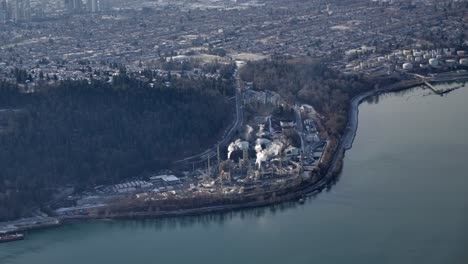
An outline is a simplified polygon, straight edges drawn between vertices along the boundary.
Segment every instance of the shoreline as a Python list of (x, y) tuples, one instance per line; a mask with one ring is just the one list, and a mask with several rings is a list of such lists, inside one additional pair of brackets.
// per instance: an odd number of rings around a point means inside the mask
[[(349, 108), (347, 126), (340, 139), (332, 159), (328, 167), (321, 177), (313, 183), (297, 186), (290, 192), (271, 199), (242, 203), (226, 205), (217, 205), (179, 210), (167, 211), (155, 211), (131, 212), (107, 215), (91, 215), (59, 217), (53, 217), (59, 221), (54, 227), (73, 222), (87, 220), (112, 219), (136, 219), (201, 215), (211, 213), (219, 213), (237, 210), (269, 206), (285, 202), (297, 200), (302, 198), (312, 196), (319, 193), (335, 180), (341, 171), (344, 157), (346, 151), (352, 148), (353, 143), (357, 133), (358, 125), (359, 106), (363, 101), (372, 96), (409, 89), (422, 85), (423, 83), (419, 81), (410, 81), (408, 82), (402, 82), (379, 89), (370, 90), (351, 99)], [(33, 230), (44, 229), (44, 226), (36, 225), (32, 224), (31, 226), (15, 229), (14, 231), (21, 232), (27, 230)]]
[(268, 206), (285, 202), (297, 200), (301, 198), (311, 196), (319, 193), (331, 183), (341, 171), (341, 167), (346, 150), (351, 149), (358, 129), (358, 123), (359, 105), (367, 98), (381, 94), (401, 91), (423, 85), (423, 82), (417, 81), (410, 81), (384, 87), (385, 88), (371, 90), (355, 97), (350, 102), (350, 108), (347, 127), (340, 139), (339, 143), (329, 167), (321, 178), (314, 183), (303, 186), (298, 186), (295, 191), (289, 193), (281, 196), (273, 200), (267, 200), (227, 205), (211, 206), (171, 211), (151, 212), (131, 212), (120, 214), (101, 216), (79, 216), (67, 217), (60, 219), (65, 222), (80, 220), (115, 219), (132, 219), (187, 216), (199, 215), (203, 214), (224, 212), (236, 210)]

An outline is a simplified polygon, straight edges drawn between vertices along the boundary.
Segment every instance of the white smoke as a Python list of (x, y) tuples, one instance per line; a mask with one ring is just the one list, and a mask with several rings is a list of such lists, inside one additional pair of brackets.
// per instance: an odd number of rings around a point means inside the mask
[(257, 152), (256, 160), (255, 164), (257, 165), (260, 170), (261, 167), (261, 163), (266, 161), (268, 157), (266, 155), (263, 151), (259, 151), (261, 152)]
[[(256, 164), (259, 168), (261, 167), (261, 163), (266, 161), (272, 156), (278, 156), (280, 153), (283, 147), (283, 143), (279, 141), (275, 141), (271, 142), (270, 140), (266, 139), (257, 139), (255, 149), (257, 153), (256, 158)], [(265, 145), (265, 149), (262, 148), (262, 144)]]
[(245, 130), (246, 128), (245, 132), (244, 137), (246, 140), (249, 140), (254, 129), (249, 125), (246, 125)]
[(262, 146), (260, 144), (256, 144), (255, 146), (255, 150), (257, 153), (262, 151)]
[(236, 150), (236, 146), (234, 142), (230, 143), (228, 147), (228, 151), (227, 158), (230, 159), (230, 155), (231, 157), (232, 152)]
[(232, 152), (234, 152), (236, 150), (243, 150), (241, 151), (248, 150), (249, 148), (249, 143), (246, 141), (242, 141), (239, 139), (237, 139), (237, 140), (229, 144), (228, 149), (228, 159), (230, 159)]
[(257, 137), (261, 137), (265, 135), (265, 134), (264, 130), (265, 126), (264, 124), (259, 124), (259, 129), (257, 133), (256, 134)]

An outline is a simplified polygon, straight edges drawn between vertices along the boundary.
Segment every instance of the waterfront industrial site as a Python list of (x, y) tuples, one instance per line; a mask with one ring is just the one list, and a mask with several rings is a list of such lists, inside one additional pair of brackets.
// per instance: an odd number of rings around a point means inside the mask
[(241, 108), (245, 108), (244, 123), (239, 131), (225, 146), (217, 145), (216, 154), (213, 158), (208, 152), (202, 162), (191, 162), (177, 163), (175, 169), (156, 172), (147, 173), (134, 179), (112, 185), (105, 185), (97, 186), (91, 191), (76, 195), (70, 195), (67, 199), (74, 206), (58, 208), (55, 212), (60, 218), (72, 218), (78, 216), (94, 216), (99, 209), (125, 201), (133, 200), (141, 203), (176, 199), (192, 199), (209, 196), (215, 197), (230, 196), (239, 196), (283, 189), (289, 186), (296, 186), (306, 180), (318, 179), (319, 166), (326, 150), (327, 142), (320, 134), (320, 117), (311, 105), (289, 105), (277, 94), (273, 92), (258, 92), (251, 90), (247, 84), (242, 92)]
[[(30, 16), (18, 16), (20, 8), (26, 14), (22, 4), (15, 7), (8, 0), (0, 9), (0, 41), (0, 79), (16, 84), (23, 94), (33, 94), (45, 86), (54, 86), (67, 81), (80, 81), (92, 83), (98, 80), (109, 83), (125, 74), (151, 86), (173, 87), (175, 78), (232, 81), (235, 91), (227, 98), (232, 106), (232, 123), (203, 151), (180, 157), (164, 169), (137, 171), (132, 176), (103, 184), (86, 186), (78, 190), (73, 184), (54, 186), (52, 199), (41, 208), (32, 208), (29, 217), (16, 221), (0, 223), (0, 233), (55, 226), (70, 219), (85, 219), (190, 214), (272, 204), (288, 200), (303, 200), (308, 193), (322, 190), (340, 172), (344, 150), (351, 148), (357, 126), (357, 108), (360, 102), (373, 95), (423, 85), (439, 96), (462, 87), (456, 84), (444, 90), (433, 88), (433, 82), (467, 80), (468, 58), (465, 35), (467, 16), (462, 12), (467, 7), (460, 1), (360, 1), (347, 5), (337, 1), (314, 0), (302, 7), (285, 1), (276, 0), (272, 2), (258, 1), (222, 2), (201, 1), (197, 4), (185, 5), (186, 1), (151, 3), (139, 0), (132, 3), (116, 3), (100, 10), (89, 1), (90, 7), (69, 4), (82, 1), (67, 1), (37, 8), (46, 10)], [(298, 96), (292, 100), (273, 91), (256, 89), (255, 83), (241, 80), (237, 71), (250, 61), (274, 59), (278, 56), (319, 60), (324, 65), (350, 79), (364, 78), (376, 85), (371, 90), (350, 99), (347, 124), (343, 132), (333, 138), (328, 134), (324, 116), (313, 105), (307, 104)], [(11, 120), (23, 118), (21, 109), (0, 109), (0, 135), (14, 133)], [(237, 68), (232, 76), (223, 76), (219, 69), (208, 71), (206, 65), (227, 65)], [(6, 197), (12, 190), (0, 194)]]

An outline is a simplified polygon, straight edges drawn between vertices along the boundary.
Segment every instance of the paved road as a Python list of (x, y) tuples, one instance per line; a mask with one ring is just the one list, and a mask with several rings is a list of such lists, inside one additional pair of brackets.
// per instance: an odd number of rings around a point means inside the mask
[(300, 137), (301, 141), (301, 149), (302, 153), (305, 153), (303, 135), (304, 132), (302, 119), (301, 116), (299, 109), (299, 106), (296, 105), (294, 108), (296, 117), (296, 130), (298, 133)]

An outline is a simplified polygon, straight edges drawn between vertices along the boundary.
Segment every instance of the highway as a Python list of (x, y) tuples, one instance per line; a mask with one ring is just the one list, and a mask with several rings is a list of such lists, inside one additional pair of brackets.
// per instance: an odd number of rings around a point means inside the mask
[(243, 104), (242, 95), (243, 97), (242, 90), (241, 81), (237, 69), (233, 76), (236, 81), (236, 92), (235, 99), (236, 117), (234, 122), (224, 135), (223, 138), (210, 148), (199, 154), (176, 161), (175, 164), (187, 164), (200, 163), (205, 161), (209, 158), (214, 158), (217, 154), (217, 149), (218, 145), (221, 148), (227, 146), (232, 140), (235, 134), (242, 126), (244, 122)]
[(300, 109), (298, 105), (297, 104), (294, 108), (296, 117), (296, 130), (298, 133), (300, 137), (301, 141), (301, 150), (303, 154), (305, 153), (303, 137), (304, 130), (303, 128), (303, 124), (300, 112), (299, 108)]

